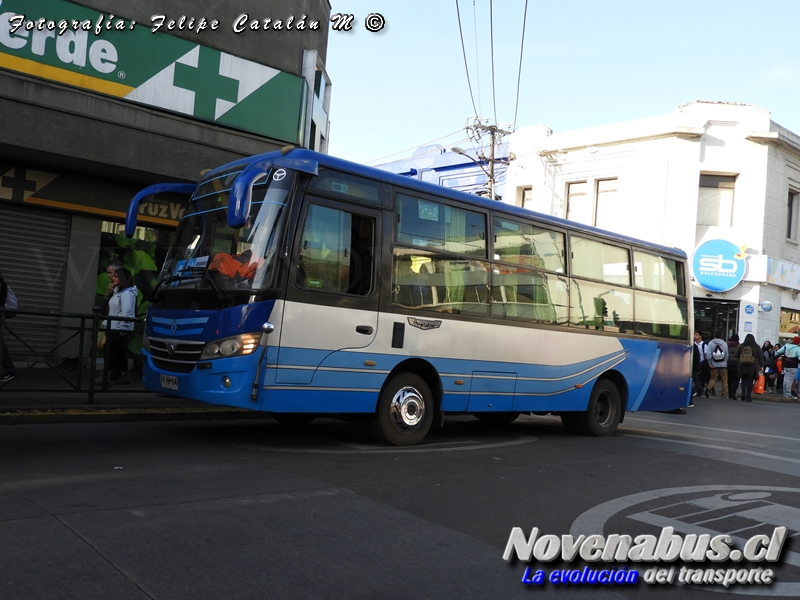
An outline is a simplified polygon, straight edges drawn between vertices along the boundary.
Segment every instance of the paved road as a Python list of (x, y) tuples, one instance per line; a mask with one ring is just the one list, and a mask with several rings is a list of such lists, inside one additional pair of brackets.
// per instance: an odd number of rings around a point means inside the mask
[[(710, 586), (586, 585), (522, 584), (526, 563), (501, 558), (512, 527), (539, 528), (542, 534), (657, 534), (663, 526), (674, 526), (678, 532), (730, 533), (740, 540), (784, 524), (792, 536), (800, 530), (800, 405), (763, 402), (747, 404), (710, 398), (684, 416), (645, 413), (628, 415), (618, 434), (605, 440), (568, 435), (553, 417), (522, 417), (510, 427), (489, 430), (471, 418), (454, 418), (417, 448), (397, 449), (374, 444), (363, 426), (323, 419), (302, 430), (290, 430), (270, 420), (19, 425), (0, 428), (0, 599), (102, 598), (131, 599), (414, 598), (527, 598), (531, 592), (549, 597), (633, 598), (678, 591), (689, 599), (718, 597)], [(793, 536), (785, 545), (773, 585), (734, 585), (727, 592), (800, 597), (800, 544)], [(583, 564), (530, 562), (546, 575)], [(616, 563), (591, 568), (629, 567), (643, 576), (650, 564)], [(702, 567), (745, 568), (750, 564), (726, 562)]]

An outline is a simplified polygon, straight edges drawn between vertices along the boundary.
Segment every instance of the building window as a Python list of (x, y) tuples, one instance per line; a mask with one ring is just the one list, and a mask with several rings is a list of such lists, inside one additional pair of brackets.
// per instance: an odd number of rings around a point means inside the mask
[(528, 203), (532, 201), (533, 197), (533, 192), (531, 187), (527, 187), (522, 189), (522, 202), (521, 207), (527, 207)]
[(567, 213), (566, 218), (573, 221), (606, 229), (613, 230), (616, 222), (619, 218), (619, 208), (617, 204), (617, 187), (618, 180), (614, 178), (575, 182), (567, 183)]
[(786, 236), (787, 240), (798, 242), (797, 229), (798, 197), (798, 192), (790, 190), (788, 194), (786, 222)]
[(566, 219), (589, 225), (593, 225), (593, 215), (591, 199), (588, 193), (588, 185), (586, 181), (580, 182), (567, 183), (567, 204)]
[(595, 221), (595, 225), (600, 228), (614, 230), (615, 226), (619, 219), (619, 207), (617, 203), (617, 178), (612, 179), (598, 180), (595, 183), (596, 208), (595, 212), (596, 216)]
[(732, 222), (735, 176), (700, 175), (697, 214), (697, 226), (703, 226), (731, 227)]

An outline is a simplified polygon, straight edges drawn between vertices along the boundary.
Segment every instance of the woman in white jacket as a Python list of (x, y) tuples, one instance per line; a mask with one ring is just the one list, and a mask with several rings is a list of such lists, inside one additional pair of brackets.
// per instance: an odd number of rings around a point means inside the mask
[[(129, 273), (118, 263), (111, 263), (107, 268), (107, 273), (110, 279), (110, 283), (105, 295), (108, 301), (108, 316), (113, 317), (123, 317), (134, 318), (138, 293), (136, 286), (132, 283)], [(108, 349), (108, 362), (106, 366), (112, 383), (118, 379), (120, 383), (129, 383), (129, 378), (119, 379), (128, 371), (128, 363), (126, 353), (126, 347), (135, 323), (121, 320), (110, 320), (110, 330), (107, 337)]]

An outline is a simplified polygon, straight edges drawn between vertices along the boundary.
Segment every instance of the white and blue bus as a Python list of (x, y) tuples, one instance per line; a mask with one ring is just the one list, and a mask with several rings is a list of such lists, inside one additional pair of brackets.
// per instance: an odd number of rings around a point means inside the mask
[(270, 412), (278, 421), (300, 423), (322, 415), (365, 416), (377, 438), (397, 446), (418, 444), (445, 414), (468, 414), (496, 423), (513, 421), (520, 413), (557, 414), (568, 429), (601, 436), (613, 433), (628, 411), (679, 411), (690, 403), (691, 303), (686, 256), (681, 250), (659, 246), (301, 149), (286, 149), (240, 160), (206, 173), (198, 184), (159, 184), (142, 190), (130, 203), (125, 233), (133, 235), (140, 200), (154, 194), (177, 193), (191, 196), (165, 261), (147, 316), (143, 348), (145, 385), (149, 390), (215, 404)]

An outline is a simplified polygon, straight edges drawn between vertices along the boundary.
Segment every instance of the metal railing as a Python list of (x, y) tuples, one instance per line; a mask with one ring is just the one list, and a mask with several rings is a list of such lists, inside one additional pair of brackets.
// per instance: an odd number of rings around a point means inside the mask
[[(141, 392), (140, 388), (117, 388), (119, 384), (128, 380), (132, 374), (140, 370), (142, 356), (126, 351), (126, 356), (133, 365), (117, 379), (111, 380), (108, 371), (110, 343), (106, 343), (103, 348), (103, 365), (99, 369), (98, 344), (99, 334), (104, 331), (109, 333), (111, 322), (123, 322), (144, 323), (144, 318), (111, 317), (96, 306), (92, 314), (25, 310), (7, 310), (0, 307), (0, 345), (11, 338), (24, 348), (23, 353), (13, 353), (12, 358), (18, 363), (26, 364), (25, 368), (17, 368), (17, 378), (5, 383), (0, 383), (0, 390), (10, 385), (27, 392), (70, 392), (87, 394), (88, 403), (93, 404), (95, 393), (107, 391), (113, 387), (115, 392)], [(30, 344), (20, 330), (30, 332), (36, 330), (53, 329), (59, 332), (59, 339), (53, 347), (47, 349), (37, 348)], [(23, 375), (43, 366), (48, 368), (48, 372), (57, 375), (56, 383), (61, 383), (63, 387), (29, 385), (19, 388), (19, 384), (28, 380)], [(22, 316), (33, 316), (36, 322), (26, 319), (17, 326), (14, 319), (5, 318), (7, 312)], [(58, 355), (77, 344), (77, 356), (66, 357)], [(41, 382), (44, 378), (38, 375), (33, 381)]]

